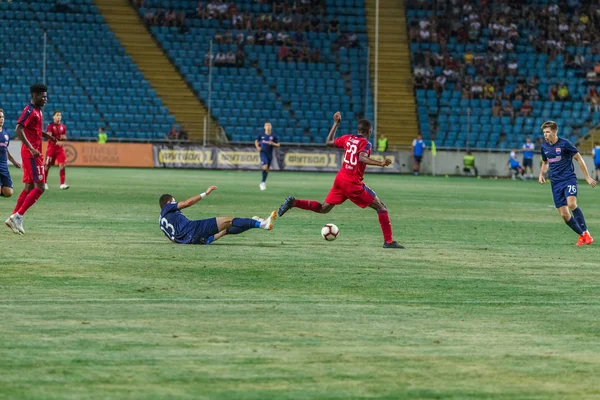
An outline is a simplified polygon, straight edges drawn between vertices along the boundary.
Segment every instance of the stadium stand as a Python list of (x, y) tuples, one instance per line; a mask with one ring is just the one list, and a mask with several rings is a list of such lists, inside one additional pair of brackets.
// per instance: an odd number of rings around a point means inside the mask
[[(367, 74), (367, 42), (363, 0), (344, 0), (300, 2), (297, 13), (287, 14), (285, 2), (262, 4), (247, 0), (236, 3), (199, 3), (194, 0), (146, 0), (138, 11), (161, 46), (204, 103), (209, 104), (209, 57), (210, 41), (214, 40), (212, 78), (211, 111), (233, 142), (252, 142), (265, 120), (270, 120), (284, 142), (307, 143), (323, 143), (330, 127), (333, 112), (340, 110), (345, 116), (340, 130), (349, 131), (352, 121), (361, 117), (372, 118), (372, 97)], [(308, 9), (320, 11), (314, 14), (305, 13)], [(282, 42), (289, 43), (282, 49)]]
[(49, 101), (45, 115), (45, 123), (51, 122), (51, 110), (62, 110), (64, 120), (68, 127), (70, 139), (94, 138), (99, 127), (106, 126), (110, 139), (133, 140), (150, 140), (163, 139), (175, 121), (144, 77), (105, 24), (92, 0), (74, 0), (66, 1), (44, 0), (32, 2), (22, 1), (0, 2), (0, 37), (5, 38), (0, 49), (0, 107), (4, 108), (7, 118), (6, 127), (15, 124), (21, 112), (30, 99), (28, 86), (43, 79), (43, 34), (46, 29), (48, 45), (47, 80)]
[(598, 102), (596, 74), (600, 72), (600, 47), (598, 39), (600, 18), (600, 9), (595, 2), (570, 0), (558, 3), (548, 0), (518, 1), (512, 0), (492, 2), (485, 0), (474, 1), (438, 2), (415, 0), (407, 3), (415, 92), (420, 129), (425, 139), (433, 139), (438, 147), (503, 148), (521, 147), (526, 135), (541, 141), (540, 126), (544, 120), (553, 119), (562, 127), (561, 134), (576, 142), (587, 134), (590, 128), (600, 122), (600, 113), (596, 112)]

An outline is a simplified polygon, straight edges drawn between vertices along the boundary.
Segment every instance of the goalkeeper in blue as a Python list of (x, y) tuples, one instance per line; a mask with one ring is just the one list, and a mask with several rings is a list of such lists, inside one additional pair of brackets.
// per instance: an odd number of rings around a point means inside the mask
[(233, 234), (239, 234), (251, 229), (256, 229), (273, 230), (273, 222), (276, 218), (276, 212), (272, 211), (269, 217), (263, 220), (257, 217), (252, 218), (217, 217), (201, 220), (189, 221), (180, 210), (193, 206), (218, 188), (215, 186), (210, 186), (204, 193), (190, 198), (184, 201), (178, 202), (171, 194), (164, 194), (160, 197), (159, 202), (161, 209), (159, 220), (160, 228), (168, 239), (175, 243), (182, 244), (200, 244), (207, 245), (226, 235)]
[(557, 137), (558, 127), (555, 121), (546, 121), (541, 126), (545, 141), (541, 146), (542, 165), (538, 180), (542, 184), (546, 184), (545, 175), (546, 171), (550, 168), (550, 175), (551, 185), (555, 206), (567, 225), (580, 236), (575, 246), (591, 245), (593, 241), (586, 224), (583, 213), (577, 203), (578, 183), (573, 164), (573, 158), (577, 161), (587, 183), (594, 188), (598, 183), (590, 176), (584, 160), (579, 153), (577, 149), (569, 140)]

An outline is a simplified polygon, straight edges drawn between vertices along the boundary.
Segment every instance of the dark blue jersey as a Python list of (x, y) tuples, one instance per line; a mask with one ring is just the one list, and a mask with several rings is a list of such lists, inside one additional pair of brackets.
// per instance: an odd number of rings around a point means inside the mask
[(278, 143), (278, 139), (276, 135), (272, 134), (269, 135), (265, 134), (259, 134), (256, 139), (258, 142), (260, 146), (261, 150), (261, 152), (265, 154), (269, 157), (272, 157), (273, 151), (273, 145), (269, 144), (269, 142)]
[(7, 168), (8, 164), (7, 156), (10, 139), (8, 132), (3, 128), (0, 132), (0, 168), (4, 168), (3, 169)]
[(557, 142), (552, 145), (546, 142), (542, 143), (541, 148), (541, 155), (543, 160), (549, 163), (550, 178), (552, 182), (552, 185), (568, 181), (577, 180), (572, 160), (573, 156), (579, 153), (577, 149), (569, 140), (565, 139), (559, 138)]
[(194, 238), (195, 227), (183, 214), (178, 208), (178, 203), (168, 203), (162, 208), (159, 220), (160, 228), (171, 241), (181, 244), (191, 244)]

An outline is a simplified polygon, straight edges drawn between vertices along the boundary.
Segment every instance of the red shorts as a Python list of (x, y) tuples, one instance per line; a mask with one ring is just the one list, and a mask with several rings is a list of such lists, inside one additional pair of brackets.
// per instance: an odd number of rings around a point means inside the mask
[(326, 198), (324, 202), (335, 205), (339, 205), (343, 203), (348, 199), (358, 206), (362, 208), (368, 207), (376, 196), (375, 192), (363, 183), (361, 182), (350, 182), (336, 178), (333, 186)]
[(55, 146), (51, 147), (49, 146), (47, 150), (46, 157), (46, 164), (50, 165), (61, 164), (65, 164), (66, 160), (66, 156), (64, 148), (59, 146)]
[(44, 161), (43, 156), (32, 157), (27, 149), (26, 152), (22, 152), (22, 158), (23, 180), (24, 183), (45, 183), (45, 178)]

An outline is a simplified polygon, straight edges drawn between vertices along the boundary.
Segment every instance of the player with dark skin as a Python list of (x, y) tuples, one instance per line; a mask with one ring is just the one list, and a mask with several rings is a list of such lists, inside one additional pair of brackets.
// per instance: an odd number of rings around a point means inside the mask
[(325, 142), (329, 146), (345, 149), (342, 165), (335, 179), (332, 187), (324, 202), (297, 199), (293, 196), (288, 196), (279, 209), (278, 216), (282, 216), (293, 207), (322, 214), (327, 214), (337, 205), (343, 204), (348, 199), (361, 208), (369, 207), (376, 210), (384, 239), (383, 248), (393, 248), (402, 249), (406, 248), (393, 239), (392, 228), (386, 205), (382, 202), (373, 190), (363, 183), (363, 176), (367, 165), (382, 167), (389, 166), (392, 162), (389, 158), (381, 161), (370, 158), (371, 146), (368, 140), (372, 133), (372, 124), (366, 120), (360, 120), (358, 124), (357, 133), (344, 135), (336, 139), (335, 135), (341, 120), (341, 112), (336, 112), (333, 117), (334, 123)]
[[(24, 128), (22, 125), (18, 124), (16, 128), (16, 135), (17, 139), (21, 141), (27, 148), (33, 157), (37, 157), (40, 156), (40, 152), (35, 149), (31, 144), (24, 133)], [(32, 102), (35, 106), (40, 108), (44, 107), (47, 103), (47, 92), (42, 92), (38, 93), (32, 93)], [(35, 189), (33, 188), (38, 188), (41, 192), (45, 191), (45, 182), (34, 182), (25, 184), (25, 189), (29, 191)], [(42, 135), (47, 139), (56, 143), (58, 141), (53, 136), (48, 134), (45, 131)]]
[[(381, 167), (385, 167), (393, 163), (389, 158), (382, 161), (378, 161), (370, 158), (365, 152), (361, 152), (359, 155), (358, 161), (365, 164)], [(334, 140), (337, 129), (341, 121), (341, 113), (337, 111), (334, 115), (334, 123), (330, 131), (326, 140), (326, 146), (334, 146)], [(383, 211), (387, 210), (385, 205), (376, 195), (369, 207), (378, 211)], [(330, 212), (335, 206), (324, 201), (321, 203), (321, 207), (318, 213), (326, 214)], [(368, 140), (372, 133), (372, 128), (362, 134), (367, 138)]]

